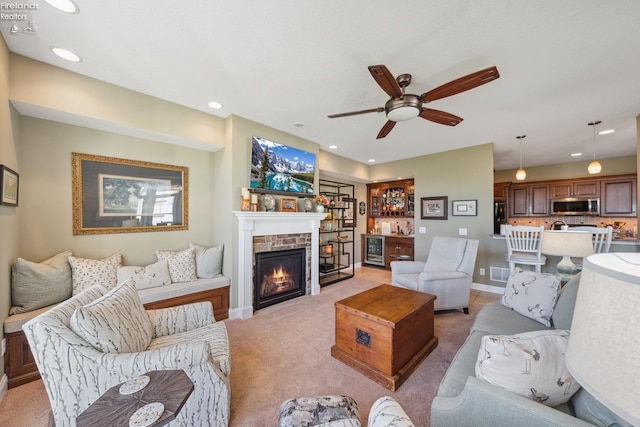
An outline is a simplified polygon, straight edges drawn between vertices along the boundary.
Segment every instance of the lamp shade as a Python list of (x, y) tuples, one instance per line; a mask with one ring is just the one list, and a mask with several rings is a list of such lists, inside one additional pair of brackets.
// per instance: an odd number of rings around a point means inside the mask
[(569, 231), (545, 230), (542, 241), (541, 252), (546, 255), (576, 257), (584, 257), (593, 254), (592, 234), (587, 231)]
[(585, 258), (573, 317), (571, 333), (565, 360), (568, 369), (581, 386), (611, 410), (633, 425), (640, 426), (640, 396), (637, 392), (640, 376), (640, 253), (607, 253), (593, 255)]

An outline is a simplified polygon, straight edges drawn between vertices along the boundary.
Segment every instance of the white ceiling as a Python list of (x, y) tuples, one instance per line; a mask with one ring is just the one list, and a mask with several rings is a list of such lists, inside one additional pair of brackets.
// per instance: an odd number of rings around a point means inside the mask
[[(598, 130), (614, 128), (616, 133), (597, 137), (597, 157), (604, 158), (636, 154), (636, 117), (640, 112), (640, 2), (636, 0), (500, 0), (411, 0), (395, 1), (369, 0), (269, 0), (193, 0), (186, 2), (162, 0), (111, 0), (107, 2), (76, 0), (81, 12), (67, 15), (38, 0), (38, 9), (25, 12), (38, 28), (35, 34), (8, 34), (11, 23), (24, 27), (25, 21), (0, 21), (2, 34), (12, 52), (153, 96), (223, 117), (234, 114), (318, 143), (322, 149), (364, 163), (372, 157), (379, 163), (493, 142), (496, 171), (519, 167), (519, 145), (515, 136), (524, 134), (524, 166), (530, 166), (588, 160), (593, 157), (593, 136), (589, 121), (602, 120)], [(397, 124), (385, 139), (375, 140), (386, 119), (383, 112), (328, 120), (326, 115), (383, 106), (388, 97), (370, 76), (367, 65), (385, 64), (393, 74), (410, 73), (414, 78), (406, 92), (419, 94), (454, 79), (493, 65), (498, 67), (501, 78), (476, 89), (430, 103), (429, 107), (449, 112), (465, 119), (456, 127), (444, 126), (418, 118)], [(67, 63), (51, 54), (49, 46), (65, 47), (82, 56), (82, 63)], [(224, 104), (224, 109), (215, 111), (206, 106), (211, 99)], [(577, 150), (585, 154), (579, 159), (568, 156)]]

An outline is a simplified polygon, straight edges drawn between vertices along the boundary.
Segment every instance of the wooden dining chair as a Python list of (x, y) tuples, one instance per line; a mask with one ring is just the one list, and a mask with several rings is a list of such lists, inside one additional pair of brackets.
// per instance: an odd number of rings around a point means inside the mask
[(537, 273), (541, 273), (541, 268), (546, 262), (546, 257), (541, 254), (542, 240), (543, 238), (544, 226), (516, 226), (506, 225), (506, 231), (507, 253), (507, 259), (511, 272), (517, 264), (534, 266)]

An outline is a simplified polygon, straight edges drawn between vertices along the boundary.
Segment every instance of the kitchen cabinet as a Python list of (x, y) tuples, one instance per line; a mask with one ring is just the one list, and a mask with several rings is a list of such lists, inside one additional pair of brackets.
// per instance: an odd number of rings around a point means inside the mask
[(356, 216), (356, 201), (354, 197), (354, 185), (327, 180), (319, 179), (319, 193), (327, 198), (331, 202), (325, 209), (327, 216), (321, 223), (319, 234), (320, 238), (319, 257), (319, 281), (321, 287), (354, 277), (353, 255), (354, 251), (354, 231)]
[(494, 201), (507, 201), (508, 197), (508, 193), (510, 184), (508, 183), (496, 183), (498, 184), (494, 184)]
[(549, 184), (544, 184), (530, 183), (528, 184), (517, 184), (511, 185), (509, 192), (509, 217), (521, 217), (544, 216), (549, 215)]
[(601, 185), (599, 180), (569, 180), (550, 184), (550, 198), (552, 199), (578, 197), (600, 197), (600, 189)]
[(390, 263), (393, 261), (414, 261), (414, 237), (403, 237), (385, 236), (384, 243), (385, 268), (390, 270)]
[(635, 217), (637, 210), (637, 177), (618, 177), (618, 178), (601, 179), (601, 211), (600, 215), (604, 217)]

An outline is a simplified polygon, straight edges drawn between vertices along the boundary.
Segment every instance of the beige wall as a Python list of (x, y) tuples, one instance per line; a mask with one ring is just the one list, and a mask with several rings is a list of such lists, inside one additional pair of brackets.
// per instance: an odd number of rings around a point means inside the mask
[[(0, 36), (0, 164), (5, 165), (20, 175), (19, 200), (19, 207), (0, 206), (0, 319), (6, 319), (10, 305), (10, 272), (11, 263), (18, 253), (18, 244), (19, 238), (18, 227), (19, 215), (25, 210), (22, 206), (22, 197), (23, 193), (22, 186), (23, 172), (19, 166), (16, 146), (19, 117), (11, 107), (8, 101), (10, 84), (10, 55), (4, 40)], [(4, 375), (4, 363), (0, 363), (0, 386), (7, 379)], [(0, 330), (0, 337), (4, 337), (4, 333)]]
[[(22, 212), (18, 226), (19, 235), (27, 237), (20, 240), (19, 255), (24, 258), (39, 261), (65, 249), (71, 249), (76, 257), (104, 258), (115, 252), (122, 252), (126, 265), (144, 265), (155, 262), (155, 250), (177, 250), (187, 248), (190, 241), (203, 245), (223, 244), (213, 232), (214, 210), (214, 195), (210, 188), (213, 178), (212, 159), (213, 153), (90, 129), (22, 116), (18, 152), (21, 169), (21, 204)], [(189, 229), (182, 231), (133, 233), (73, 236), (72, 229), (71, 152), (86, 153), (188, 167), (189, 181)]]

